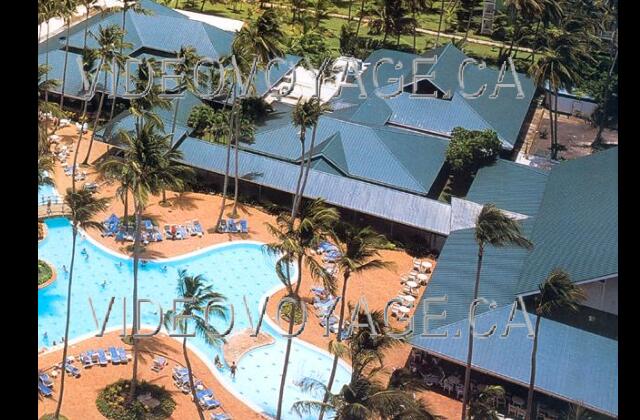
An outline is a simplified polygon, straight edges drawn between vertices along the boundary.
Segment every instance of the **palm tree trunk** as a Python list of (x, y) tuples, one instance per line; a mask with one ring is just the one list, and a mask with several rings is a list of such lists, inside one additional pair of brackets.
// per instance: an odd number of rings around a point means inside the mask
[(133, 357), (133, 368), (130, 392), (129, 397), (129, 402), (134, 400), (137, 383), (138, 365), (138, 347), (137, 340), (135, 337), (138, 332), (138, 310), (137, 306), (138, 294), (138, 271), (139, 263), (141, 228), (142, 205), (138, 200), (134, 198), (135, 204), (135, 210), (136, 214), (135, 227), (133, 257), (133, 316), (132, 335)]
[(300, 197), (300, 191), (302, 179), (304, 173), (305, 153), (305, 146), (304, 148), (305, 140), (305, 134), (306, 128), (301, 126), (301, 133), (300, 137), (301, 147), (301, 155), (300, 170), (299, 172), (294, 195), (293, 200), (291, 218), (295, 219), (298, 209)]
[(618, 52), (616, 48), (616, 53), (606, 79), (603, 100), (603, 106), (602, 108), (601, 117), (599, 118), (598, 129), (596, 136), (591, 146), (595, 147), (600, 144), (601, 138), (602, 133), (604, 129), (606, 118), (606, 114), (608, 102), (609, 86), (612, 74), (616, 64), (618, 57)]
[(554, 110), (553, 115), (554, 123), (554, 130), (553, 132), (555, 139), (552, 145), (552, 159), (557, 160), (558, 151), (559, 147), (558, 134), (558, 90), (557, 87), (554, 91)]
[(203, 0), (201, 5), (200, 12), (203, 12), (204, 8), (205, 5), (207, 0)]
[(348, 16), (348, 22), (350, 22), (351, 21), (352, 9), (353, 0), (351, 0), (349, 1)]
[(465, 41), (468, 37), (468, 35), (471, 28), (472, 19), (473, 17), (473, 8), (472, 5), (468, 11), (468, 15), (469, 14), (467, 23), (466, 28), (464, 39)]
[[(338, 324), (337, 341), (340, 342), (342, 341), (342, 335), (343, 321), (347, 299), (346, 294), (348, 281), (350, 277), (350, 270), (347, 268), (344, 273), (341, 304), (340, 313)], [(331, 389), (332, 388), (337, 370), (339, 356), (334, 354), (334, 358), (330, 375), (329, 380), (327, 386), (327, 390), (323, 398), (323, 403), (326, 404), (329, 398)], [(324, 416), (325, 410), (324, 405), (320, 412), (318, 420), (322, 420)]]
[(84, 33), (83, 50), (86, 49), (87, 44), (88, 26), (89, 12), (89, 8), (88, 6), (84, 6), (86, 7), (86, 12), (85, 19), (84, 24), (85, 22), (84, 29)]
[(196, 396), (196, 392), (195, 387), (191, 365), (190, 360), (188, 356), (187, 341), (187, 337), (183, 337), (183, 352), (188, 373), (189, 380), (192, 397), (197, 409), (198, 415), (201, 420), (205, 420), (202, 409)]
[(416, 53), (416, 33), (417, 27), (416, 10), (416, 6), (415, 1), (417, 0), (412, 0), (412, 15), (414, 22), (412, 34), (413, 34), (413, 52)]
[(176, 0), (174, 5), (174, 9), (178, 8), (179, 4), (178, 5), (179, 1), (180, 0)]
[[(117, 96), (117, 88), (119, 84), (120, 69), (118, 64), (114, 70), (116, 73), (116, 77), (115, 84), (113, 88), (114, 92), (114, 96), (112, 102), (110, 112), (109, 121), (113, 120), (115, 112), (115, 108)], [(126, 18), (127, 6), (123, 7), (122, 22), (122, 33), (121, 42), (124, 42), (124, 37), (126, 33), (125, 31), (126, 25)], [(120, 55), (122, 55), (123, 49), (121, 44), (119, 52)]]
[[(48, 21), (47, 19), (46, 41), (46, 45), (45, 64), (48, 69), (49, 67), (49, 34), (50, 36), (49, 24), (50, 18)], [(48, 121), (49, 120), (45, 119), (45, 129), (48, 136)], [(48, 102), (48, 89), (46, 89), (45, 92), (45, 102), (49, 103)], [(45, 81), (48, 81), (48, 71), (45, 75)]]
[(539, 34), (539, 28), (541, 24), (542, 20), (543, 19), (539, 19), (536, 25), (534, 38), (532, 48), (531, 60), (531, 64), (534, 64), (535, 61), (536, 47)]
[[(86, 156), (82, 163), (84, 165), (88, 164), (88, 162), (92, 148), (93, 143), (97, 129), (101, 112), (103, 107), (106, 87), (107, 76), (107, 72), (105, 70), (104, 76), (104, 80), (103, 91), (102, 91), (96, 116), (94, 122), (94, 126), (87, 152)], [(83, 128), (81, 126), (81, 131)]]
[(359, 32), (359, 31), (364, 14), (364, 8), (365, 0), (361, 0), (360, 13), (356, 29), (355, 36), (357, 39)]
[(235, 95), (236, 97), (235, 88), (236, 84), (235, 82), (231, 84), (231, 88), (227, 94), (224, 103), (226, 106), (230, 93), (233, 92), (233, 104), (230, 117), (229, 115), (229, 135), (230, 137), (227, 142), (226, 164), (225, 171), (223, 186), (222, 197), (222, 201), (219, 213), (215, 227), (215, 230), (217, 233), (224, 214), (224, 210), (226, 202), (226, 195), (228, 184), (230, 163), (231, 145), (231, 134), (233, 131), (233, 107), (235, 106), (236, 100)]
[(73, 273), (77, 235), (77, 227), (74, 223), (73, 229), (72, 242), (72, 250), (71, 261), (69, 271), (69, 280), (67, 294), (67, 308), (65, 326), (65, 336), (63, 350), (60, 390), (54, 418), (58, 419), (60, 415), (64, 392), (66, 372), (66, 364), (68, 352), (69, 331), (71, 306), (71, 297)]
[(124, 198), (123, 202), (124, 208), (123, 218), (125, 230), (128, 228), (128, 199), (129, 193), (127, 184), (124, 184)]
[[(463, 397), (462, 414), (461, 419), (466, 420), (466, 414), (467, 408), (470, 398), (469, 392), (473, 349), (473, 335), (474, 333), (471, 321), (469, 318), (468, 352), (465, 373), (464, 390)], [(479, 245), (478, 255), (476, 275), (473, 300), (474, 302), (478, 297), (480, 278), (483, 255), (483, 244)]]
[(234, 167), (234, 202), (231, 214), (231, 218), (238, 218), (237, 208), (239, 189), (239, 177), (238, 173), (239, 153), (239, 131), (240, 119), (239, 115), (240, 111), (239, 109), (236, 113), (236, 123), (234, 129), (236, 134), (235, 136)]
[(441, 7), (439, 20), (436, 38), (435, 43), (435, 48), (437, 48), (439, 44), (439, 39), (441, 31), (443, 18), (444, 12), (445, 0), (441, 0)]
[(76, 145), (76, 149), (74, 153), (74, 157), (72, 165), (72, 190), (74, 193), (76, 189), (75, 186), (76, 180), (75, 180), (77, 160), (82, 139), (83, 135), (83, 131), (84, 120), (86, 116), (88, 101), (85, 99), (83, 107), (83, 113), (81, 119), (81, 129), (79, 135), (78, 141)]
[(66, 78), (66, 74), (68, 58), (69, 48), (69, 42), (70, 22), (70, 18), (68, 18), (67, 23), (65, 49), (65, 55), (63, 69), (63, 75), (61, 89), (61, 94), (60, 101), (59, 105), (61, 110), (63, 109)]
[(173, 121), (172, 124), (171, 136), (171, 141), (170, 145), (172, 149), (174, 144), (175, 138), (175, 133), (180, 103), (180, 97), (176, 98), (176, 102)]
[(531, 369), (529, 386), (528, 391), (527, 404), (527, 408), (525, 420), (531, 420), (533, 412), (533, 404), (534, 390), (536, 371), (536, 360), (538, 340), (538, 335), (541, 318), (542, 317), (538, 314), (536, 321), (535, 328), (533, 346), (531, 357)]
[(298, 204), (296, 209), (296, 213), (298, 212), (301, 205), (303, 199), (311, 164), (311, 154), (314, 147), (316, 137), (317, 127), (317, 123), (315, 123), (312, 132), (312, 136), (309, 153), (307, 159), (306, 163), (306, 167), (304, 171), (304, 175), (301, 187), (300, 186), (299, 199)]

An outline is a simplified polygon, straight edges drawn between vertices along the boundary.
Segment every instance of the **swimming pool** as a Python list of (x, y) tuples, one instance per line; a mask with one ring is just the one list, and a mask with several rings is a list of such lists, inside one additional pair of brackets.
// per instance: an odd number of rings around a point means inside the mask
[[(246, 297), (255, 328), (259, 314), (259, 306), (262, 296), (281, 284), (274, 271), (275, 259), (263, 253), (258, 243), (235, 242), (171, 260), (151, 262), (140, 268), (138, 292), (140, 299), (151, 299), (161, 305), (163, 312), (171, 308), (173, 299), (177, 297), (176, 288), (179, 269), (186, 269), (189, 274), (202, 274), (213, 286), (214, 290), (223, 294), (235, 308), (235, 325), (232, 333), (241, 331), (250, 326), (242, 297)], [(127, 303), (127, 322), (131, 323), (132, 260), (108, 251), (88, 239), (79, 237), (74, 272), (70, 334), (71, 339), (93, 333), (96, 329), (89, 302), (91, 297), (99, 323), (103, 321), (111, 296), (116, 298), (107, 327), (123, 327), (123, 297)], [(266, 414), (275, 415), (281, 373), (286, 343), (268, 322), (263, 322), (262, 329), (277, 340), (274, 344), (250, 351), (237, 362), (239, 370), (234, 381), (226, 369), (218, 376), (222, 383), (244, 401)], [(63, 267), (69, 265), (71, 249), (71, 225), (66, 218), (47, 219), (48, 235), (39, 245), (39, 258), (55, 265), (59, 278), (49, 286), (38, 291), (38, 318), (39, 348), (52, 345), (54, 339), (58, 344), (63, 335), (68, 282)], [(302, 392), (294, 383), (307, 376), (327, 382), (332, 361), (329, 354), (294, 339), (283, 405), (286, 419), (298, 419), (298, 415), (289, 411), (294, 401), (314, 398)], [(221, 350), (208, 346), (201, 338), (191, 338), (189, 341), (210, 363)], [(158, 325), (157, 306), (143, 303), (140, 316), (143, 324)], [(333, 390), (350, 380), (350, 370), (340, 363)], [(219, 330), (225, 330), (227, 324), (222, 321), (214, 321)], [(83, 248), (87, 250), (88, 258), (81, 254)]]

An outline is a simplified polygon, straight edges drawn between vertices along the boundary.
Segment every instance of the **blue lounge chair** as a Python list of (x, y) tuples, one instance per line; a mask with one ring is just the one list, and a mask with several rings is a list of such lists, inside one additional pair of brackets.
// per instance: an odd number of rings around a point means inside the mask
[(51, 397), (53, 393), (51, 389), (43, 384), (43, 383), (39, 381), (38, 384), (38, 392), (44, 396), (47, 397)]
[(180, 225), (179, 224), (177, 228), (180, 233), (182, 237), (182, 239), (186, 239), (190, 236), (189, 233), (185, 227), (186, 226)]
[(114, 364), (119, 364), (120, 362), (120, 357), (117, 351), (116, 351), (115, 347), (109, 347), (109, 350), (108, 348), (111, 358), (111, 363)]
[(166, 238), (169, 239), (173, 239), (173, 232), (172, 234), (170, 225), (164, 225), (164, 229)]
[(167, 364), (167, 360), (163, 357), (159, 356), (153, 360), (153, 365), (151, 369), (156, 372), (160, 372)]
[(204, 233), (203, 229), (199, 221), (197, 220), (193, 220), (193, 224), (194, 232), (198, 235), (203, 235)]
[(93, 363), (90, 355), (88, 351), (87, 353), (82, 353), (80, 356), (80, 358), (82, 362), (84, 368), (88, 368), (92, 366), (94, 364)]
[(99, 349), (97, 352), (98, 357), (98, 361), (101, 366), (106, 366), (108, 363), (108, 361), (105, 353), (103, 349)]
[(224, 413), (221, 413), (217, 414), (212, 414), (210, 418), (212, 420), (232, 420), (232, 419), (228, 414)]
[(81, 373), (81, 372), (79, 369), (68, 362), (65, 364), (65, 368), (66, 372), (75, 377), (79, 377)]
[(122, 347), (118, 347), (117, 350), (120, 360), (121, 363), (127, 364), (128, 362), (127, 354), (126, 353), (124, 348)]
[(225, 219), (221, 219), (220, 223), (218, 227), (218, 232), (222, 233), (226, 233), (227, 231), (227, 226), (226, 221)]
[(54, 382), (50, 379), (49, 375), (43, 372), (44, 373), (40, 373), (38, 376), (39, 381), (45, 386), (48, 387), (53, 387)]
[(143, 225), (146, 230), (151, 230), (153, 229), (153, 225), (151, 221), (147, 219), (143, 221)]
[(215, 399), (213, 394), (208, 388), (195, 394), (201, 407), (206, 410), (211, 409), (217, 408), (221, 405), (219, 401)]
[(235, 220), (233, 219), (228, 219), (227, 226), (227, 232), (234, 233), (238, 232), (238, 231)]
[(240, 225), (242, 234), (243, 233), (248, 233), (248, 224), (246, 220), (245, 219), (242, 219), (239, 221)]

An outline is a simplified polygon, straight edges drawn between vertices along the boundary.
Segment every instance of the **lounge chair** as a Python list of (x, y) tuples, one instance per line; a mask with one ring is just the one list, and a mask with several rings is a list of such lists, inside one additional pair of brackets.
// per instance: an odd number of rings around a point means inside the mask
[(45, 397), (51, 397), (53, 393), (51, 389), (43, 384), (43, 383), (39, 381), (38, 384), (38, 392)]
[(227, 414), (225, 413), (219, 413), (217, 414), (211, 414), (210, 420), (231, 420), (233, 419)]
[(193, 225), (191, 222), (187, 222), (185, 225), (186, 230), (189, 235), (191, 236), (195, 236), (196, 234), (195, 229), (194, 231)]
[(160, 372), (167, 364), (167, 360), (163, 357), (158, 356), (154, 359), (152, 368), (151, 369), (156, 372)]
[(45, 386), (50, 388), (53, 387), (54, 384), (48, 374), (43, 372), (44, 373), (40, 373), (38, 376), (39, 381)]
[(116, 349), (120, 358), (120, 362), (125, 364), (128, 363), (128, 358), (125, 350), (124, 347), (120, 347)]
[(65, 365), (65, 369), (67, 373), (75, 377), (78, 377), (82, 374), (81, 373), (80, 369), (79, 369), (68, 362)]
[(238, 232), (237, 226), (235, 220), (233, 219), (228, 219), (227, 226), (227, 232), (234, 233)]
[(80, 358), (84, 368), (88, 368), (94, 365), (93, 364), (93, 363), (90, 355), (87, 351), (87, 353), (82, 353), (80, 356)]
[(199, 221), (197, 220), (193, 220), (193, 225), (195, 233), (198, 236), (203, 236), (204, 232), (202, 227)]
[(114, 364), (119, 364), (121, 360), (119, 355), (115, 348), (116, 347), (109, 347), (109, 350), (108, 348), (111, 358), (111, 363)]
[(178, 225), (177, 228), (178, 231), (181, 237), (181, 239), (187, 239), (189, 235), (189, 234), (186, 228), (182, 225)]
[(144, 228), (149, 231), (153, 229), (153, 225), (151, 221), (147, 219), (143, 221)]
[(173, 239), (173, 234), (169, 225), (164, 225), (164, 229), (165, 235), (167, 239)]
[(106, 366), (108, 363), (108, 361), (105, 353), (103, 349), (99, 349), (97, 352), (98, 358), (98, 363), (102, 366)]
[(248, 224), (246, 220), (244, 219), (242, 219), (239, 221), (240, 225), (241, 229), (240, 229), (242, 233), (248, 233)]
[(225, 219), (222, 219), (218, 227), (218, 232), (222, 233), (226, 233), (228, 231), (227, 228), (227, 224)]
[(206, 410), (209, 409), (213, 409), (218, 407), (221, 405), (219, 401), (215, 399), (213, 394), (211, 390), (206, 389), (196, 393), (196, 397), (201, 407)]
[(154, 241), (159, 242), (163, 240), (163, 237), (161, 233), (156, 226), (155, 228), (154, 226), (154, 230), (152, 234)]

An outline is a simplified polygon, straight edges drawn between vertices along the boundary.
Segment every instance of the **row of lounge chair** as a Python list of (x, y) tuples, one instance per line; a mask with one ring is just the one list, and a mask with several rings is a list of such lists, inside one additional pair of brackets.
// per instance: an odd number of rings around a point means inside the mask
[[(101, 349), (95, 350), (89, 350), (80, 354), (78, 358), (85, 369), (97, 365), (104, 366), (108, 365), (109, 361), (113, 364), (127, 364), (131, 356), (125, 351), (124, 347), (117, 347), (112, 346), (105, 350)], [(52, 390), (54, 383), (46, 372), (39, 372), (38, 379), (38, 391), (42, 396), (50, 397), (54, 394)], [(81, 376), (81, 370), (73, 364), (75, 360), (73, 357), (69, 357), (66, 362), (64, 368), (69, 375), (77, 378)], [(58, 367), (61, 368), (61, 363)]]
[(164, 225), (164, 229), (165, 235), (167, 239), (181, 240), (189, 238), (191, 236), (196, 236), (201, 237), (205, 234), (202, 226), (198, 220), (192, 220), (194, 221), (184, 223), (186, 225), (182, 225), (170, 224)]
[[(197, 378), (193, 378), (196, 393), (195, 397), (199, 405), (205, 410), (214, 409), (220, 407), (221, 405), (220, 401), (216, 399), (213, 392), (205, 386), (203, 382)], [(176, 387), (186, 394), (191, 392), (188, 369), (184, 367), (175, 366), (172, 372), (172, 376)], [(213, 414), (211, 418), (220, 419), (224, 418), (228, 419), (231, 417), (214, 417)], [(156, 361), (154, 361), (154, 366), (156, 365)]]
[(237, 222), (233, 219), (227, 219), (229, 220), (222, 219), (218, 228), (218, 232), (223, 233), (248, 233), (248, 223), (246, 219), (241, 219)]

